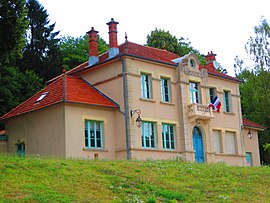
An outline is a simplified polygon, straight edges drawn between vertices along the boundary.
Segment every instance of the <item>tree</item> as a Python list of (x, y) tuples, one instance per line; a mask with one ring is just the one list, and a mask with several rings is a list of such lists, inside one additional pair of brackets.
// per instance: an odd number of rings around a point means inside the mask
[[(41, 79), (32, 71), (27, 71), (21, 72), (17, 66), (17, 61), (23, 56), (22, 52), (26, 42), (25, 35), (28, 24), (26, 6), (26, 2), (23, 0), (7, 0), (5, 1), (1, 0), (0, 5), (0, 73), (0, 116), (6, 113), (23, 101), (32, 95), (41, 88)], [(3, 123), (0, 123), (0, 129), (3, 129), (4, 127)]]
[(0, 3), (0, 60), (0, 68), (4, 65), (15, 65), (15, 58), (20, 58), (22, 55), (22, 50), (24, 46), (25, 41), (24, 34), (27, 27), (28, 22), (26, 18), (25, 0), (1, 0)]
[(24, 34), (28, 24), (26, 16), (25, 0), (11, 0), (7, 1), (1, 0), (0, 5), (0, 55), (0, 116), (15, 107), (18, 103), (18, 99), (15, 97), (19, 95), (19, 85), (18, 81), (19, 73), (18, 69), (15, 67), (16, 63), (16, 59), (22, 57), (22, 51), (25, 41)]
[(165, 31), (157, 28), (153, 31), (151, 31), (151, 35), (147, 35), (147, 46), (153, 47), (161, 49), (165, 49), (178, 55), (183, 56), (191, 52), (195, 53), (199, 58), (202, 64), (206, 63), (204, 56), (197, 50), (192, 47), (190, 42), (186, 39), (182, 37), (178, 39), (174, 36), (169, 33), (169, 31)]
[[(63, 60), (63, 65), (65, 65), (66, 66), (68, 70), (73, 68), (82, 63), (88, 60), (89, 56), (89, 51), (88, 35), (84, 35), (77, 38), (69, 36), (65, 37), (62, 38), (60, 42), (60, 48)], [(106, 43), (102, 38), (98, 36), (98, 55), (107, 51), (109, 46)]]
[(53, 32), (55, 27), (55, 23), (51, 25), (46, 9), (36, 0), (28, 0), (26, 5), (28, 13), (27, 17), (29, 21), (29, 25), (26, 34), (26, 38), (27, 40), (25, 48), (23, 52), (23, 58), (19, 62), (19, 66), (22, 71), (31, 70), (35, 72), (44, 79), (44, 82), (61, 73), (62, 70), (61, 65), (62, 60), (61, 58), (59, 44), (60, 39), (57, 38), (59, 32)]
[(270, 27), (269, 23), (266, 19), (262, 17), (261, 20), (260, 25), (254, 27), (254, 29), (255, 37), (250, 37), (247, 43), (246, 44), (246, 50), (250, 57), (254, 62), (255, 63), (254, 70), (259, 71), (267, 70), (270, 71), (270, 48), (269, 44), (270, 32)]
[(266, 19), (262, 19), (259, 26), (255, 26), (254, 29), (255, 36), (249, 38), (249, 39), (245, 46), (248, 58), (252, 61), (242, 59), (238, 56), (235, 57), (235, 72), (236, 76), (244, 81), (244, 83), (240, 85), (241, 101), (243, 116), (251, 120), (261, 124), (268, 128), (264, 131), (259, 133), (259, 143), (261, 159), (263, 163), (270, 164), (270, 155), (268, 147), (264, 147), (270, 143), (269, 138), (270, 133), (269, 129), (270, 125), (270, 80), (269, 63), (270, 51), (269, 47), (270, 37), (270, 29), (268, 21)]

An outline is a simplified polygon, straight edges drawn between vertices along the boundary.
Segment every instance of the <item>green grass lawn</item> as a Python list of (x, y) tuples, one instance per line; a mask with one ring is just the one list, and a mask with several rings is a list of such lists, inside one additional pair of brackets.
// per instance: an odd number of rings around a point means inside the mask
[(0, 155), (0, 202), (92, 202), (181, 202), (270, 202), (270, 167), (231, 167), (221, 164), (197, 164), (185, 162), (173, 161), (101, 161), (79, 160), (48, 159), (36, 158), (22, 158), (11, 156), (6, 156)]

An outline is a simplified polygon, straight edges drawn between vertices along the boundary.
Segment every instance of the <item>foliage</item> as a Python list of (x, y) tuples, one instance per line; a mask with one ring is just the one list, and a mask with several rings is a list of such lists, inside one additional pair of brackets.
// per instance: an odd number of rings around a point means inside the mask
[[(63, 60), (63, 65), (65, 65), (66, 66), (68, 70), (73, 68), (84, 62), (88, 60), (89, 54), (88, 34), (77, 38), (76, 37), (68, 36), (62, 38), (60, 43), (60, 47)], [(104, 40), (99, 36), (98, 37), (98, 54), (102, 54), (108, 50), (108, 46)]]
[(7, 67), (1, 71), (0, 76), (0, 115), (2, 115), (9, 111), (16, 106), (27, 99), (31, 96), (41, 88), (41, 78), (40, 78), (32, 71), (27, 71), (24, 73), (20, 72), (17, 68), (13, 67)]
[(39, 90), (43, 88), (42, 81), (42, 79), (35, 73), (31, 70), (26, 70), (25, 72), (21, 73), (20, 74), (20, 80), (19, 82), (21, 87), (20, 90), (20, 94), (19, 103), (20, 103), (31, 97), (35, 93), (39, 91)]
[(269, 189), (270, 185), (269, 177), (270, 173), (270, 167), (231, 167), (221, 164), (199, 164), (175, 161), (108, 161), (45, 159), (32, 157), (21, 158), (13, 156), (6, 156), (0, 155), (0, 167), (1, 171), (0, 176), (0, 199), (4, 202), (115, 202), (262, 202), (267, 201), (270, 197)]
[(24, 34), (27, 27), (26, 11), (25, 6), (25, 0), (11, 0), (7, 1), (1, 0), (0, 5), (0, 48), (1, 46), (0, 53), (0, 66), (7, 65), (14, 65), (16, 59), (22, 57), (22, 49), (24, 45), (25, 41)]
[(254, 27), (254, 31), (255, 35), (254, 37), (250, 37), (247, 43), (246, 44), (246, 50), (249, 55), (254, 62), (255, 62), (255, 66), (253, 67), (256, 72), (264, 71), (265, 70), (270, 71), (270, 48), (269, 44), (270, 32), (270, 27), (269, 23), (265, 18), (261, 18), (261, 21), (259, 25)]
[(219, 66), (216, 70), (222, 73), (227, 74), (227, 72), (228, 74), (227, 69), (225, 69), (220, 63)]
[[(8, 1), (0, 1), (0, 48), (1, 46), (0, 53), (0, 116), (13, 108), (19, 103), (20, 99), (20, 90), (22, 87), (20, 84), (21, 74), (16, 66), (16, 60), (22, 57), (22, 51), (25, 41), (24, 34), (28, 24), (26, 17), (25, 0), (10, 0)], [(1, 123), (0, 129), (3, 127)]]
[[(0, 48), (1, 46), (0, 53), (0, 116), (6, 113), (23, 101), (30, 97), (42, 87), (41, 85), (42, 79), (36, 74), (32, 70), (20, 71), (17, 63), (19, 59), (23, 56), (22, 52), (26, 42), (25, 35), (28, 23), (27, 17), (26, 2), (23, 0), (11, 0), (7, 1), (1, 1), (0, 5)], [(0, 124), (0, 130), (4, 127), (2, 122)]]
[(27, 17), (29, 21), (29, 25), (26, 34), (26, 45), (23, 52), (23, 58), (19, 62), (19, 66), (22, 71), (32, 70), (45, 80), (44, 82), (61, 73), (61, 61), (59, 44), (59, 40), (57, 36), (60, 32), (53, 32), (55, 24), (48, 24), (50, 23), (46, 9), (36, 0), (28, 0), (26, 5), (28, 13), (27, 12)]
[(157, 28), (153, 31), (151, 31), (151, 35), (147, 35), (147, 46), (153, 47), (161, 49), (165, 49), (178, 55), (183, 56), (190, 53), (191, 52), (195, 53), (199, 58), (202, 64), (205, 64), (206, 62), (204, 57), (199, 51), (195, 49), (191, 46), (191, 42), (187, 41), (189, 40), (182, 37), (179, 38), (179, 39), (169, 33), (169, 31), (165, 31)]
[(13, 67), (8, 67), (2, 68), (1, 66), (0, 81), (0, 115), (2, 115), (8, 111), (12, 108), (19, 104), (18, 97), (16, 97), (16, 95), (18, 96), (20, 87), (19, 74), (17, 69)]
[(254, 31), (255, 35), (254, 37), (250, 37), (246, 45), (246, 49), (248, 56), (252, 61), (252, 62), (243, 59), (236, 55), (235, 62), (235, 72), (236, 76), (244, 81), (244, 83), (240, 85), (241, 98), (241, 102), (243, 114), (244, 117), (268, 127), (264, 132), (259, 132), (259, 139), (260, 153), (262, 162), (266, 164), (270, 164), (270, 151), (263, 148), (269, 143), (270, 129), (270, 81), (269, 62), (270, 52), (269, 48), (270, 32), (270, 27), (268, 21), (262, 18), (260, 26), (255, 26)]

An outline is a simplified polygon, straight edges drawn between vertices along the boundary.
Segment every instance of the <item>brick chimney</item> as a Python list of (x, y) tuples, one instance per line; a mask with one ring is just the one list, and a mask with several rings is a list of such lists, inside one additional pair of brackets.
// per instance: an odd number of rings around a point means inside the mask
[(111, 21), (106, 24), (109, 26), (109, 47), (110, 45), (109, 54), (109, 58), (111, 58), (117, 55), (118, 53), (119, 55), (119, 51), (117, 39), (117, 24), (119, 24), (117, 21), (116, 23), (112, 17), (111, 20)]
[(99, 58), (98, 60), (98, 42), (97, 35), (98, 31), (95, 31), (93, 26), (90, 31), (87, 32), (89, 40), (89, 66), (91, 66), (98, 62)]
[(205, 56), (206, 62), (206, 68), (215, 69), (213, 62), (216, 61), (216, 57), (215, 59), (216, 54), (215, 54), (211, 51), (212, 52), (207, 52), (209, 53)]

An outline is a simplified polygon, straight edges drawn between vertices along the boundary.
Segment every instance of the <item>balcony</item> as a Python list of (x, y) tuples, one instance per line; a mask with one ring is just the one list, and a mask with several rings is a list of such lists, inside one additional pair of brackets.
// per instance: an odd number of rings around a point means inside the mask
[(194, 117), (198, 119), (207, 120), (212, 119), (216, 116), (214, 116), (211, 106), (210, 108), (209, 105), (197, 104), (198, 103), (193, 103), (189, 105), (188, 106), (188, 117), (190, 118), (194, 118)]

